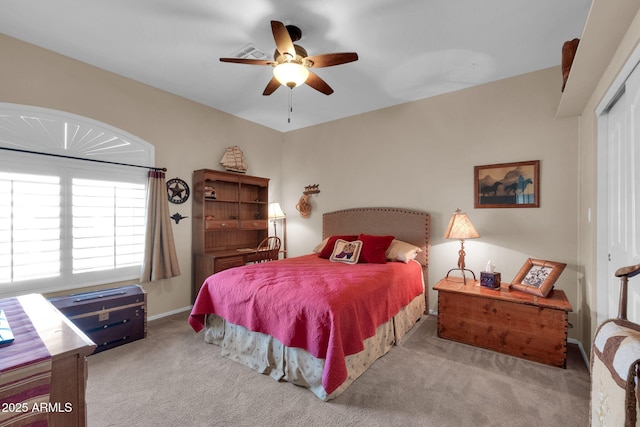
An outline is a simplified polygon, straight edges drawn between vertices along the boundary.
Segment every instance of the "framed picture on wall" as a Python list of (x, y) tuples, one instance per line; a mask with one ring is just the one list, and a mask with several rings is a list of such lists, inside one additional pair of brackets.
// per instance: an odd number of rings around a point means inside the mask
[(540, 203), (539, 174), (540, 168), (540, 160), (521, 162), (474, 166), (474, 208), (520, 208), (539, 207)]

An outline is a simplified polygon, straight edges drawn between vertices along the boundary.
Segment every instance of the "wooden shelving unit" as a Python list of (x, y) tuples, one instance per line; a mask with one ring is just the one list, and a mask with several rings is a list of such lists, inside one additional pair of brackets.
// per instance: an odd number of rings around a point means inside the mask
[(245, 264), (247, 255), (268, 235), (268, 191), (269, 179), (245, 175), (238, 173), (205, 169), (193, 171), (193, 179), (192, 216), (192, 249), (194, 260), (194, 271), (192, 296), (194, 300), (202, 284), (208, 276), (222, 270)]

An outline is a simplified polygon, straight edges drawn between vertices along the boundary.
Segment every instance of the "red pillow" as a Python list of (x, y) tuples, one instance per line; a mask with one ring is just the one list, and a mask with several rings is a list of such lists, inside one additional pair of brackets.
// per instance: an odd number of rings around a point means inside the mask
[(337, 235), (335, 236), (331, 236), (328, 240), (326, 244), (318, 256), (321, 258), (329, 259), (333, 251), (336, 241), (340, 239), (347, 241), (354, 241), (359, 237), (356, 235)]
[(391, 244), (395, 236), (379, 236), (360, 234), (357, 239), (363, 242), (359, 260), (362, 263), (377, 263), (382, 264), (386, 263), (386, 257), (385, 253)]

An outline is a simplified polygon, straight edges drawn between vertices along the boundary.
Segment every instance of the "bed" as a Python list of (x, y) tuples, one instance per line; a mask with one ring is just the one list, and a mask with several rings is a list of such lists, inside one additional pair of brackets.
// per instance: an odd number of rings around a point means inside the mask
[[(320, 399), (326, 401), (337, 397), (377, 359), (392, 349), (423, 315), (428, 305), (426, 299), (430, 217), (428, 213), (400, 208), (354, 208), (323, 214), (323, 241), (310, 254), (272, 262), (249, 265), (222, 271), (207, 278), (197, 297), (189, 319), (190, 326), (197, 332), (204, 329), (204, 340), (220, 347), (223, 356), (243, 364), (260, 373), (310, 389)], [(382, 255), (388, 260), (380, 262), (372, 261), (370, 251), (383, 237), (392, 242)], [(347, 258), (343, 249), (356, 244), (358, 256)], [(321, 253), (333, 252), (329, 258), (321, 257)], [(370, 261), (353, 263), (353, 259)]]

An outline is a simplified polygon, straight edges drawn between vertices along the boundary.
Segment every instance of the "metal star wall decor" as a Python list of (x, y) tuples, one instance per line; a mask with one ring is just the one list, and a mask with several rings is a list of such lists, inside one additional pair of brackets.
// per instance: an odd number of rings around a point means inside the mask
[(176, 204), (181, 204), (188, 200), (190, 194), (190, 190), (188, 184), (183, 180), (178, 178), (169, 179), (166, 184), (169, 202)]

